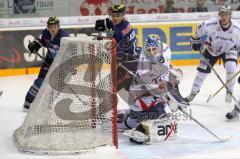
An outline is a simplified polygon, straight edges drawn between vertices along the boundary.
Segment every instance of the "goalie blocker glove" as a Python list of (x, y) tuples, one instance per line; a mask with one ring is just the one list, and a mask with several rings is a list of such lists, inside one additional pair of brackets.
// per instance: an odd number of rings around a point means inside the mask
[(114, 26), (112, 22), (109, 18), (105, 18), (107, 19), (101, 19), (96, 21), (95, 25), (95, 29), (99, 31), (103, 31), (112, 29), (113, 30), (114, 30)]
[(29, 44), (28, 47), (28, 48), (31, 54), (32, 53), (37, 52), (42, 46), (41, 42), (39, 40), (35, 40)]
[(194, 51), (196, 51), (200, 50), (201, 46), (200, 38), (196, 38), (192, 37), (190, 39), (191, 42), (191, 46)]

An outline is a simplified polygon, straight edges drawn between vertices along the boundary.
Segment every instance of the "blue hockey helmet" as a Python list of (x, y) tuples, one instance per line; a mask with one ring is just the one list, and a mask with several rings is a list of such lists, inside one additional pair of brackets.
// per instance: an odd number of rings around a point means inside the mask
[(155, 37), (149, 36), (145, 42), (144, 47), (144, 51), (147, 56), (154, 56), (161, 51), (161, 46), (159, 41), (160, 40)]

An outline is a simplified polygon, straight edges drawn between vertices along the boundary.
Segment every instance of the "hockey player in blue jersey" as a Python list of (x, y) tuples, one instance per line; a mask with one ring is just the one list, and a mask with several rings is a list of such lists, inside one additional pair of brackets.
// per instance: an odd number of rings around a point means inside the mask
[(56, 17), (50, 17), (47, 22), (47, 28), (42, 31), (42, 35), (40, 39), (36, 39), (28, 45), (28, 48), (31, 54), (33, 54), (37, 52), (41, 47), (46, 47), (48, 51), (44, 60), (44, 62), (41, 67), (40, 71), (37, 78), (29, 89), (25, 98), (24, 106), (24, 111), (27, 111), (30, 107), (30, 106), (38, 92), (39, 88), (40, 88), (49, 69), (49, 68), (53, 61), (60, 47), (60, 41), (62, 37), (68, 37), (69, 35), (67, 32), (60, 28), (60, 22), (58, 18)]
[[(135, 72), (137, 68), (137, 60), (141, 51), (141, 48), (137, 46), (137, 43), (136, 34), (131, 25), (124, 17), (126, 13), (126, 8), (124, 4), (113, 4), (110, 9), (109, 13), (110, 19), (109, 18), (98, 20), (97, 20), (95, 25), (95, 29), (99, 31), (106, 31), (116, 40), (117, 44), (117, 63), (121, 62), (121, 63), (132, 71)], [(119, 67), (118, 66), (117, 72), (118, 86), (118, 90), (120, 90), (124, 87), (127, 91), (128, 90), (132, 81), (132, 80), (131, 76), (128, 76), (126, 71)]]
[(141, 50), (141, 48), (137, 47), (137, 43), (136, 34), (131, 25), (125, 18), (126, 10), (126, 6), (123, 4), (113, 4), (110, 9), (109, 13), (110, 19), (109, 18), (97, 20), (95, 25), (95, 29), (99, 31), (105, 31), (107, 30), (110, 35), (112, 30), (112, 36), (116, 41), (118, 45), (117, 46), (117, 53), (118, 58), (122, 57), (124, 54), (137, 55), (138, 55)]

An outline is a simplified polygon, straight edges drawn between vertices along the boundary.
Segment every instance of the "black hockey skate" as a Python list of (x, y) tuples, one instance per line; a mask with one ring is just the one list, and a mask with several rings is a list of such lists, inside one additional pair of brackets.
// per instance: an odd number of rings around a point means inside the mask
[(228, 120), (239, 119), (239, 115), (240, 111), (236, 106), (236, 104), (234, 108), (230, 113), (229, 111), (226, 115), (226, 117)]
[(29, 102), (25, 101), (23, 107), (23, 112), (27, 112), (30, 108), (30, 104), (31, 105)]

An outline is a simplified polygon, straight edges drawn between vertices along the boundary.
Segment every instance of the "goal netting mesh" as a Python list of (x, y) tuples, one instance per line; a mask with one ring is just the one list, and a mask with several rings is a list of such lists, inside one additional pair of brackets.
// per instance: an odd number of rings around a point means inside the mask
[(14, 131), (13, 138), (15, 143), (19, 150), (36, 153), (43, 153), (70, 154), (80, 152), (98, 147), (104, 145), (117, 145), (116, 110), (117, 101), (115, 87), (116, 82), (115, 43), (111, 40), (96, 40), (91, 36), (83, 36), (76, 38), (62, 38), (61, 42), (61, 46), (35, 99), (30, 108), (22, 125)]

